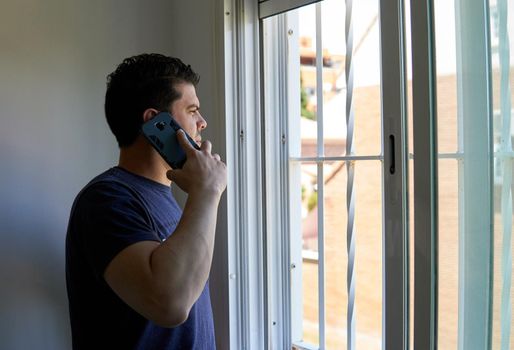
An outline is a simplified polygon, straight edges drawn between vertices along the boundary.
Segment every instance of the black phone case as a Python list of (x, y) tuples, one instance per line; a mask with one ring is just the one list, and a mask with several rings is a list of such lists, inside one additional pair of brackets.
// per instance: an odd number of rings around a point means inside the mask
[[(161, 112), (142, 126), (142, 133), (150, 143), (173, 169), (181, 169), (186, 160), (186, 154), (178, 142), (176, 132), (180, 129), (182, 129), (168, 112)], [(186, 135), (189, 141), (196, 149), (200, 149), (197, 143), (186, 133)]]

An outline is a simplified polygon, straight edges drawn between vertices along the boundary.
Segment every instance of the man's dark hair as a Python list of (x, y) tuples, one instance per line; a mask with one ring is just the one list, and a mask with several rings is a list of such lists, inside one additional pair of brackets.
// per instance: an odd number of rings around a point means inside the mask
[(167, 111), (173, 102), (182, 96), (175, 89), (176, 84), (183, 83), (190, 83), (196, 87), (199, 81), (199, 75), (192, 70), (190, 66), (183, 63), (180, 59), (157, 54), (142, 54), (127, 58), (107, 78), (107, 89), (105, 99), (105, 112), (108, 124), (116, 138), (120, 148), (129, 146), (134, 143), (139, 133), (143, 120), (142, 113), (149, 108), (154, 108), (160, 111)]

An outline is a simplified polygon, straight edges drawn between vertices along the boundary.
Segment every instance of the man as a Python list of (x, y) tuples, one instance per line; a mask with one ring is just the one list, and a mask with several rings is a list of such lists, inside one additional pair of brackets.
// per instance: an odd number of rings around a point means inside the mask
[[(105, 102), (105, 111), (108, 124), (120, 147), (119, 164), (96, 177), (79, 194), (75, 200), (70, 217), (66, 241), (66, 275), (73, 345), (73, 349), (215, 349), (214, 331), (208, 283), (213, 251), (217, 211), (220, 198), (226, 187), (226, 167), (217, 154), (211, 154), (211, 142), (201, 140), (201, 132), (208, 125), (200, 113), (200, 105), (195, 89), (200, 77), (178, 59), (156, 54), (143, 54), (125, 59), (108, 78)], [(169, 111), (186, 132), (200, 145), (200, 151), (191, 146), (183, 133), (179, 133), (178, 139), (188, 158), (182, 169), (171, 169), (140, 133), (141, 125), (161, 111)], [(182, 213), (169, 189), (173, 182), (189, 195)]]

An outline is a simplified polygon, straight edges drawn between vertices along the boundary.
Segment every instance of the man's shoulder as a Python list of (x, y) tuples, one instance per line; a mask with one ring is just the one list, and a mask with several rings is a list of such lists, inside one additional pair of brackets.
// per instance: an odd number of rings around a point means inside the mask
[(74, 202), (73, 207), (83, 206), (88, 204), (99, 205), (106, 204), (114, 200), (120, 201), (129, 198), (137, 197), (129, 181), (120, 177), (115, 168), (111, 168), (96, 176), (85, 185), (76, 196)]
[(180, 209), (172, 197), (170, 188), (164, 191), (164, 186), (155, 184), (149, 180), (140, 178), (118, 167), (114, 167), (93, 178), (77, 195), (74, 201), (71, 212), (70, 219), (74, 221), (79, 220), (95, 220), (108, 217), (119, 217), (126, 221), (128, 216), (144, 218), (145, 222), (153, 222), (153, 220), (168, 222), (178, 221), (176, 216), (180, 214)]

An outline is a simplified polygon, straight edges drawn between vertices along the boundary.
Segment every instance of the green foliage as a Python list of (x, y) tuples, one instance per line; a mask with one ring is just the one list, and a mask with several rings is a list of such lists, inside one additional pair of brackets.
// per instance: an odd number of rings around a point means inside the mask
[(309, 197), (308, 199), (307, 206), (308, 212), (309, 212), (314, 209), (317, 205), (318, 199), (317, 192), (312, 192)]
[(307, 93), (303, 85), (303, 80), (301, 77), (300, 81), (301, 85), (301, 116), (311, 120), (316, 120), (316, 114), (313, 112), (308, 110), (307, 107), (308, 98)]

